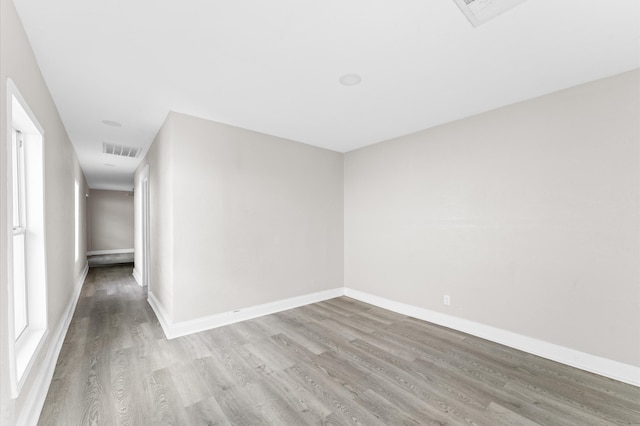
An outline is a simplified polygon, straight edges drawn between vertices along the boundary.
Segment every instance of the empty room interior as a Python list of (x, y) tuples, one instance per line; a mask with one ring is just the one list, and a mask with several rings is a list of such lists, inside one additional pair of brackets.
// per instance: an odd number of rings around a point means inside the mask
[(640, 2), (629, 0), (513, 0), (285, 1), (85, 1), (0, 0), (0, 233), (0, 425), (253, 425), (356, 424), (601, 425), (640, 424)]

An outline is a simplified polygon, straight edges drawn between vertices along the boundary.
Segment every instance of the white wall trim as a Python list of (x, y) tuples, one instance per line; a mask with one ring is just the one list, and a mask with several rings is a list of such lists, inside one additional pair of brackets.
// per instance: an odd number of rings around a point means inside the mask
[[(139, 286), (143, 286), (142, 281), (142, 277), (140, 272), (134, 267), (132, 274), (133, 277)], [(151, 296), (150, 294), (149, 296)]]
[(82, 287), (88, 273), (89, 267), (87, 263), (76, 281), (74, 291), (71, 299), (66, 309), (62, 320), (52, 335), (50, 335), (48, 350), (37, 375), (31, 388), (31, 392), (26, 396), (26, 400), (22, 409), (18, 417), (17, 426), (35, 426), (38, 422), (53, 376), (57, 361), (80, 295)]
[(344, 288), (341, 287), (324, 291), (290, 298), (245, 308), (210, 316), (188, 321), (172, 323), (153, 295), (149, 292), (149, 302), (156, 313), (167, 338), (171, 339), (194, 333), (211, 329), (275, 313), (313, 303), (315, 303), (344, 295)]
[(167, 338), (171, 339), (198, 332), (282, 311), (344, 295), (378, 307), (440, 325), (558, 362), (636, 386), (640, 386), (640, 367), (630, 365), (505, 330), (453, 316), (395, 301), (345, 287), (268, 303), (184, 322), (172, 323), (163, 306), (158, 302), (153, 293), (149, 292), (149, 302), (156, 314)]
[(349, 288), (345, 288), (345, 296), (385, 309), (457, 330), (564, 364), (640, 387), (640, 367), (637, 367), (547, 342), (505, 330), (430, 310), (402, 303)]
[(156, 297), (152, 291), (148, 291), (148, 302), (151, 307), (156, 315), (158, 319), (166, 337), (170, 340), (169, 334), (171, 330), (171, 324), (170, 317), (164, 307)]
[(102, 250), (98, 250), (88, 251), (87, 254), (89, 256), (96, 255), (115, 254), (134, 253), (134, 248), (129, 248), (131, 249), (124, 249)]
[(630, 365), (505, 330), (468, 320), (403, 303), (344, 287), (268, 303), (184, 322), (172, 323), (163, 306), (158, 302), (153, 293), (149, 292), (149, 302), (156, 314), (167, 338), (171, 339), (198, 332), (282, 311), (344, 295), (378, 307), (440, 325), (517, 349), (548, 359), (636, 386), (640, 386), (640, 367)]
[(117, 249), (113, 250), (92, 250), (87, 252), (87, 256), (94, 256), (102, 254), (115, 254), (132, 253), (136, 250), (133, 249)]

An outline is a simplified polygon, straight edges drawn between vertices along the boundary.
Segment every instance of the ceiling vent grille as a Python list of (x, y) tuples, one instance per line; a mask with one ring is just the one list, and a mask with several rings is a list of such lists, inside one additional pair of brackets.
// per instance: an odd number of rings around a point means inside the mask
[(454, 0), (455, 2), (465, 15), (474, 27), (476, 27), (509, 10), (524, 2), (526, 0)]
[(108, 154), (127, 157), (136, 158), (139, 154), (142, 148), (137, 147), (133, 147), (116, 144), (109, 143), (103, 142), (103, 153)]

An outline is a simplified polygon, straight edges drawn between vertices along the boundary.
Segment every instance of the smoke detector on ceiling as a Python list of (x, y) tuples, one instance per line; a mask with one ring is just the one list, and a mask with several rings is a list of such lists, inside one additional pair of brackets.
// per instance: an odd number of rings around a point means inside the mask
[(515, 7), (526, 0), (454, 0), (455, 2), (462, 11), (473, 26), (476, 27)]
[(361, 76), (357, 74), (347, 74), (340, 77), (339, 82), (344, 86), (354, 86), (359, 84), (362, 80)]
[(133, 147), (103, 142), (103, 153), (108, 154), (126, 157), (132, 158), (136, 158), (139, 154), (143, 148), (137, 147)]

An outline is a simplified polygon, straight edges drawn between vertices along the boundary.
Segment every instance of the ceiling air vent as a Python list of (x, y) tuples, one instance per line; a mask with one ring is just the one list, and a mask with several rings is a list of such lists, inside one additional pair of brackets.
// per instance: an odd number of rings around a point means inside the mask
[(108, 154), (133, 158), (136, 158), (142, 149), (143, 148), (126, 146), (117, 144), (113, 144), (104, 142), (103, 145), (103, 153)]
[(465, 15), (474, 27), (478, 26), (507, 11), (524, 2), (526, 0), (454, 0), (455, 2)]

